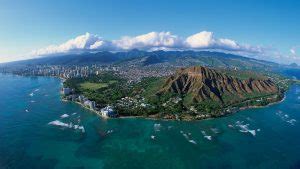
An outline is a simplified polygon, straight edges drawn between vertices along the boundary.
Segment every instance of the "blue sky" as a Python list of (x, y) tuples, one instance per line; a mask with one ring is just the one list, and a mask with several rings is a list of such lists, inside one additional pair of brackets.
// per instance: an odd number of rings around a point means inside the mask
[(124, 36), (128, 36), (133, 37), (151, 32), (170, 32), (174, 35), (185, 38), (203, 31), (213, 32), (213, 36), (217, 38), (224, 38), (232, 40), (240, 44), (245, 44), (255, 46), (259, 46), (268, 49), (268, 54), (264, 54), (256, 57), (261, 59), (272, 60), (284, 63), (293, 61), (300, 63), (298, 59), (300, 40), (300, 1), (275, 1), (247, 0), (240, 1), (234, 0), (230, 1), (198, 0), (193, 1), (135, 0), (130, 1), (120, 0), (100, 1), (102, 0), (87, 0), (83, 1), (75, 0), (46, 0), (42, 1), (38, 0), (21, 0), (17, 1), (11, 0), (0, 0), (0, 62), (23, 59), (34, 50), (42, 49), (50, 45), (58, 45), (64, 43), (70, 39), (86, 34), (86, 32), (102, 37), (106, 40), (117, 40)]

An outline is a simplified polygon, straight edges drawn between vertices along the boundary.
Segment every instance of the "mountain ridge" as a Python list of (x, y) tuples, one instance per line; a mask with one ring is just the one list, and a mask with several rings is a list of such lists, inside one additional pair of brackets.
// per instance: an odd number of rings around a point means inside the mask
[(274, 94), (279, 92), (279, 89), (273, 81), (269, 79), (265, 78), (257, 79), (251, 78), (242, 80), (235, 77), (230, 76), (209, 68), (201, 66), (196, 66), (188, 68), (182, 68), (176, 71), (176, 73), (168, 78), (162, 88), (158, 93), (163, 94), (170, 92), (182, 95), (191, 95), (193, 103), (200, 102), (210, 100), (218, 102), (225, 105), (234, 103), (231, 100), (227, 100), (223, 98), (227, 97), (234, 97), (234, 100), (240, 99), (244, 99), (248, 97), (248, 95), (261, 94)]
[(77, 65), (100, 64), (107, 64), (124, 65), (128, 64), (132, 61), (142, 63), (137, 66), (146, 66), (160, 64), (171, 64), (175, 66), (186, 66), (201, 65), (206, 66), (229, 67), (234, 67), (263, 68), (267, 68), (276, 67), (280, 65), (273, 62), (261, 60), (256, 59), (238, 55), (224, 53), (220, 52), (200, 51), (161, 51), (163, 50), (148, 52), (149, 51), (134, 50), (124, 52), (109, 52), (105, 51), (101, 52), (89, 53), (74, 54), (55, 56), (51, 56), (33, 59), (3, 63), (3, 65), (23, 65), (21, 66), (30, 65)]

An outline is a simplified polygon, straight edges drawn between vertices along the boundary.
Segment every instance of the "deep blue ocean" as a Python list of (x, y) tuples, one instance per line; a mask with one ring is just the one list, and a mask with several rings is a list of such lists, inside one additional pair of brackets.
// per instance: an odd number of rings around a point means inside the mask
[(294, 85), (289, 89), (283, 102), (263, 108), (246, 110), (222, 118), (188, 122), (151, 120), (130, 118), (126, 119), (103, 119), (73, 103), (61, 101), (59, 91), (61, 84), (60, 79), (47, 77), (25, 77), (0, 74), (0, 169), (33, 169), (37, 168), (46, 169), (58, 168), (75, 169), (115, 169), (170, 169), (193, 169), (208, 168), (215, 169), (220, 168), (224, 169), (263, 168), (273, 169), (277, 168), (282, 169), (289, 168), (293, 169), (300, 168), (300, 86)]

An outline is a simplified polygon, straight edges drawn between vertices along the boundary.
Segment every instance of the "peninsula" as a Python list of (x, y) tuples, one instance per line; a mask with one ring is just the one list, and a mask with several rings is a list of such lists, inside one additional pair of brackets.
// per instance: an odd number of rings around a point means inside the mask
[(235, 70), (233, 69), (219, 70), (201, 66), (195, 66), (191, 67), (178, 69), (171, 75), (160, 77), (148, 77), (134, 82), (129, 80), (114, 72), (105, 72), (89, 77), (75, 77), (67, 79), (62, 90), (63, 97), (64, 99), (77, 102), (103, 116), (108, 117), (126, 117), (130, 116), (160, 119), (197, 120), (222, 116), (235, 112), (241, 109), (263, 106), (282, 100), (288, 83), (274, 77), (263, 75), (258, 73)]

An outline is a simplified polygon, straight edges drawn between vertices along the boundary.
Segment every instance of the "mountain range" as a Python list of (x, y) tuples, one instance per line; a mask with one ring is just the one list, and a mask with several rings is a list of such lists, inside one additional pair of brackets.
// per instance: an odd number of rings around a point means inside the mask
[(152, 51), (152, 52), (137, 50), (132, 50), (125, 52), (103, 52), (89, 53), (73, 54), (57, 56), (52, 56), (44, 57), (33, 59), (12, 62), (4, 64), (9, 66), (42, 65), (79, 65), (102, 64), (111, 64), (120, 66), (125, 65), (146, 66), (165, 65), (169, 65), (185, 67), (197, 65), (207, 66), (212, 67), (226, 67), (233, 68), (235, 67), (243, 69), (273, 69), (282, 66), (273, 62), (265, 61), (237, 55), (232, 54), (228, 54), (220, 52), (198, 51)]

